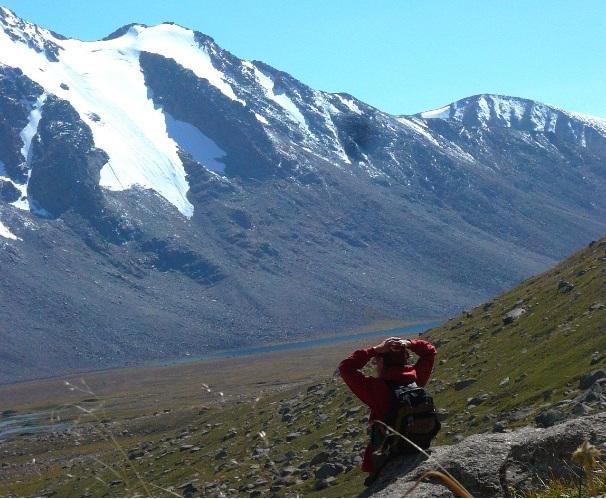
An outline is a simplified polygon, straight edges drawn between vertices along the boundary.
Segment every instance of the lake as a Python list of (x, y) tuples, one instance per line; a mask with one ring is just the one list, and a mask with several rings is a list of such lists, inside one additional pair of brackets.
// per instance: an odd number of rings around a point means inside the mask
[(343, 342), (367, 338), (398, 336), (406, 337), (423, 333), (442, 324), (442, 322), (428, 322), (424, 323), (414, 324), (392, 329), (380, 330), (376, 330), (339, 336), (299, 341), (295, 342), (249, 348), (237, 349), (211, 353), (207, 354), (167, 360), (161, 362), (153, 363), (153, 365), (165, 365), (171, 363), (177, 363), (243, 356), (299, 349), (319, 346), (337, 344)]

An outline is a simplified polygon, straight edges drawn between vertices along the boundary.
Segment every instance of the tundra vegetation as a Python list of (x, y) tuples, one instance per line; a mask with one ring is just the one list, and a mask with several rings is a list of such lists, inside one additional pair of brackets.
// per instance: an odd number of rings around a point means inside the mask
[[(57, 430), (38, 433), (23, 427), (19, 434), (0, 440), (0, 496), (116, 497), (123, 496), (274, 496), (337, 497), (358, 496), (364, 489), (359, 463), (367, 438), (367, 408), (351, 395), (335, 372), (338, 362), (353, 350), (374, 341), (366, 339), (325, 347), (188, 363), (101, 372), (0, 387), (1, 423), (38, 412)], [(565, 420), (605, 410), (604, 397), (584, 398), (583, 385), (591, 374), (606, 368), (604, 341), (606, 321), (606, 239), (594, 242), (544, 274), (530, 278), (517, 287), (424, 333), (424, 337), (438, 346), (438, 359), (428, 388), (433, 393), (444, 425), (435, 446), (455, 444), (469, 435), (505, 431), (544, 424), (547, 412)], [(606, 489), (599, 448), (604, 442), (578, 442), (579, 450), (569, 464), (584, 472), (581, 495), (605, 495)], [(554, 477), (521, 494), (535, 496), (578, 496), (579, 481)]]

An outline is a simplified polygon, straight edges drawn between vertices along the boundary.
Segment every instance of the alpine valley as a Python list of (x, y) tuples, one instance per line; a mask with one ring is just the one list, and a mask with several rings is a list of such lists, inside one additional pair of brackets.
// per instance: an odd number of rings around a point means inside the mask
[(318, 91), (263, 62), (242, 60), (217, 46), (209, 36), (169, 23), (152, 27), (136, 24), (125, 26), (101, 41), (87, 42), (67, 38), (24, 21), (4, 7), (0, 12), (0, 382), (6, 383), (61, 374), (150, 362), (268, 343), (285, 342), (396, 322), (443, 319), (480, 303), (543, 271), (606, 233), (606, 121), (522, 98), (486, 94), (466, 98), (435, 111), (405, 117), (386, 114), (348, 95)]

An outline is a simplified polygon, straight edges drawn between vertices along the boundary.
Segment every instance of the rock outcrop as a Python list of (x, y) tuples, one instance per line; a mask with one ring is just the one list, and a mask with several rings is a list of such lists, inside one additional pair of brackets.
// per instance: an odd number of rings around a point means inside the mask
[[(598, 448), (603, 454), (606, 450), (606, 412), (597, 415), (569, 420), (548, 428), (523, 428), (513, 432), (472, 435), (456, 445), (435, 447), (428, 456), (402, 457), (388, 464), (376, 482), (363, 495), (370, 497), (405, 497), (418, 478), (428, 471), (446, 471), (464, 486), (471, 495), (478, 497), (508, 497), (540, 488), (542, 484), (554, 478), (572, 479), (584, 473), (572, 459), (572, 453), (586, 441)], [(416, 497), (458, 497), (443, 483), (433, 478), (422, 482), (408, 495)]]

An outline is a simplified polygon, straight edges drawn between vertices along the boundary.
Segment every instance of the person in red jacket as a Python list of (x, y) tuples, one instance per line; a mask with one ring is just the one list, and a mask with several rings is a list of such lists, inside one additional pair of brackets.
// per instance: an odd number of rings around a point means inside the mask
[[(377, 420), (385, 421), (395, 392), (385, 382), (393, 381), (400, 385), (407, 385), (414, 382), (419, 386), (426, 386), (432, 371), (437, 350), (433, 345), (422, 339), (404, 340), (397, 337), (389, 337), (376, 346), (356, 351), (346, 359), (339, 364), (339, 371), (344, 381), (353, 393), (365, 404), (370, 408), (369, 425)], [(376, 472), (372, 446), (370, 442), (366, 449), (361, 467), (362, 471), (371, 473)], [(374, 361), (378, 377), (366, 376), (360, 371), (369, 361)], [(413, 366), (408, 364), (409, 350), (416, 354), (419, 358)]]

